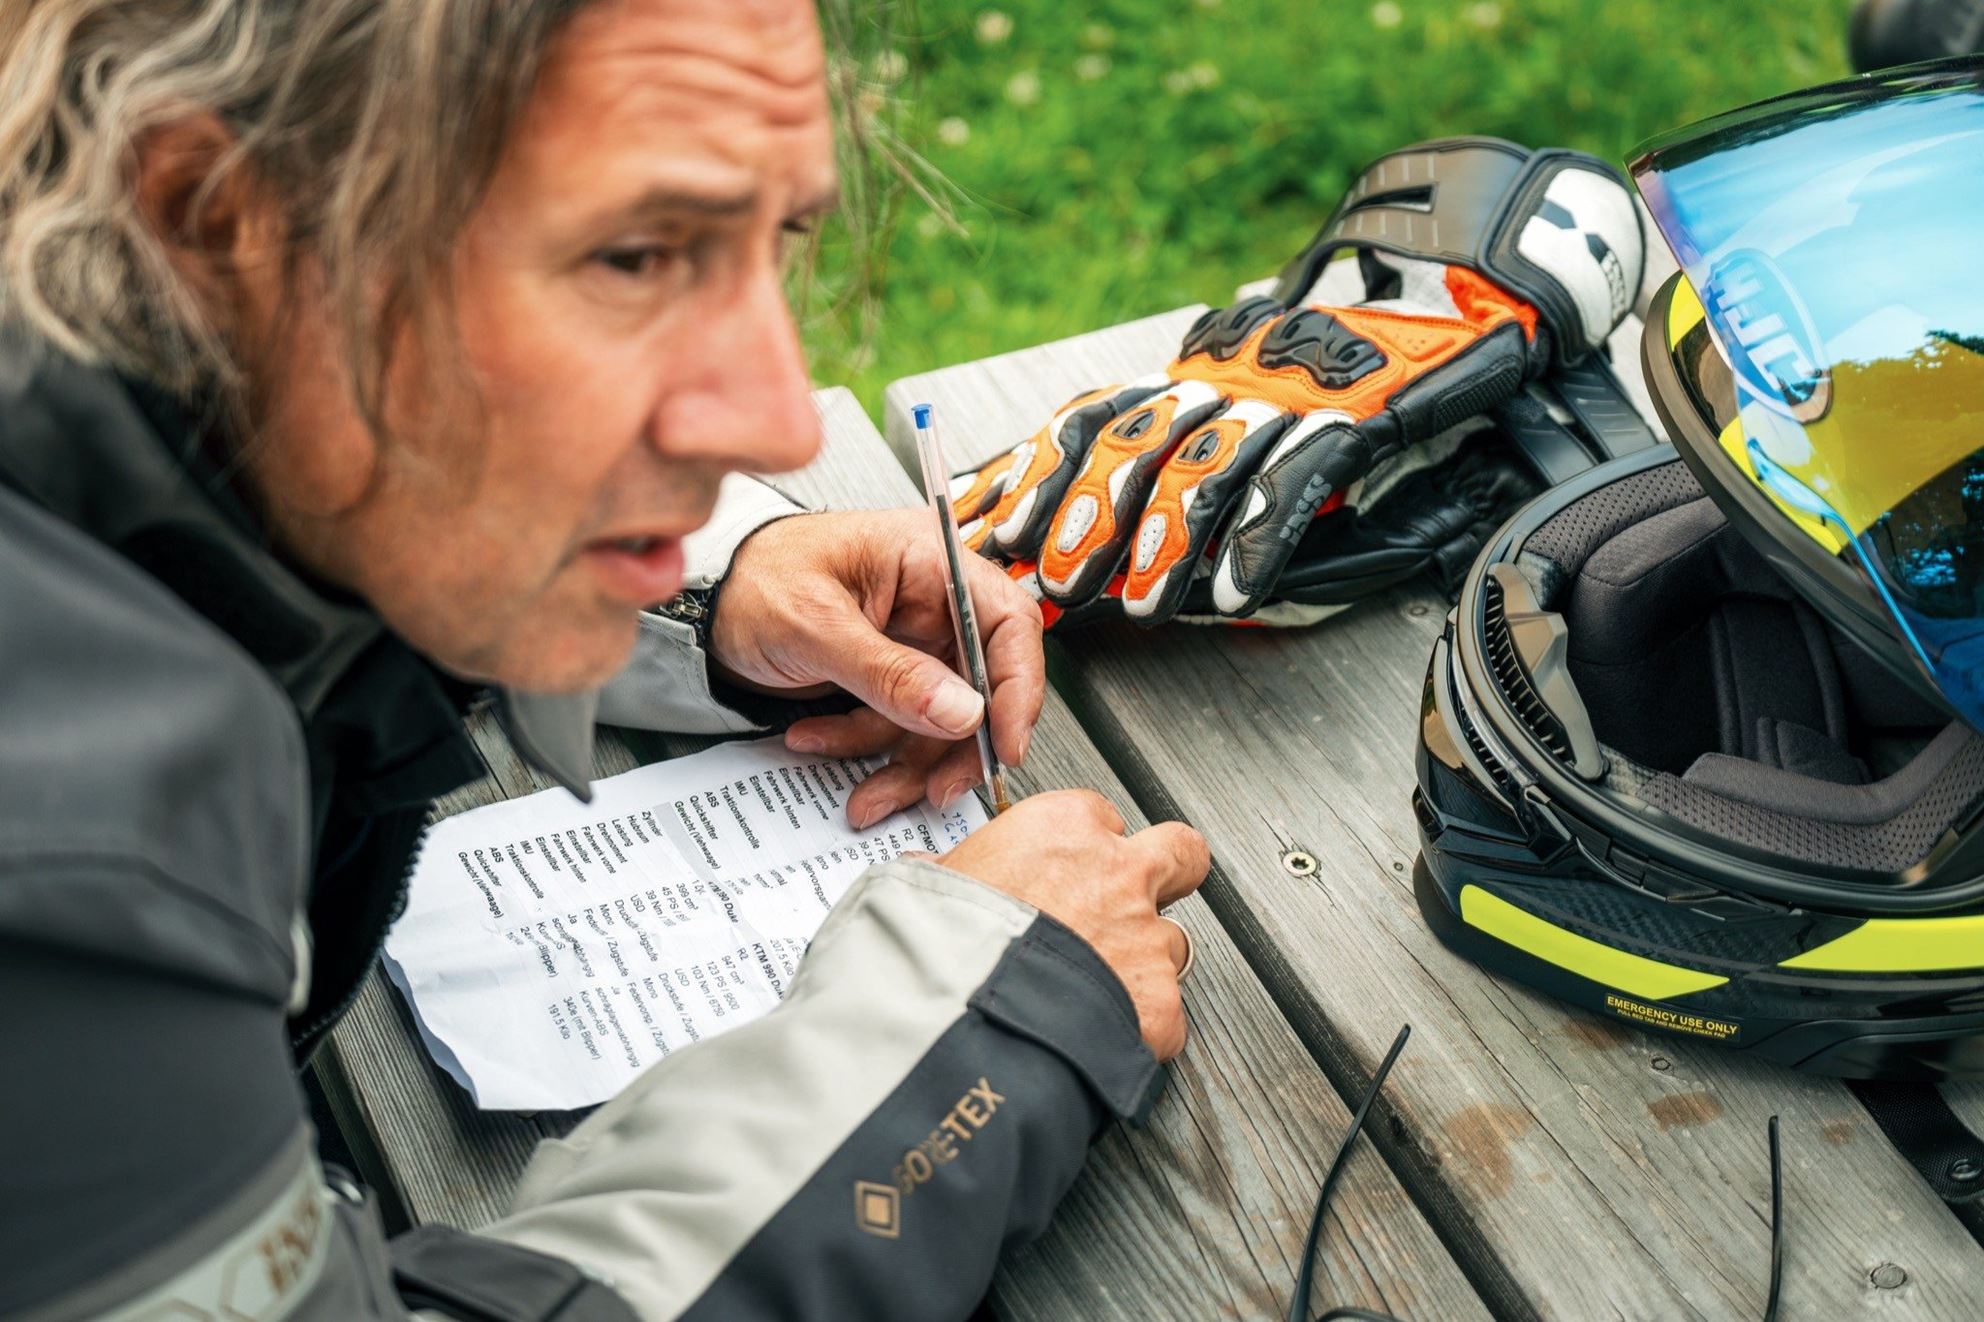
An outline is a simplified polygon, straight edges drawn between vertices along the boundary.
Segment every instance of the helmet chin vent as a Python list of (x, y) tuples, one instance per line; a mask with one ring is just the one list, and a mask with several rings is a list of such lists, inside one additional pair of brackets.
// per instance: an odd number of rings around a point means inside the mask
[(1491, 565), (1482, 581), (1482, 652), (1499, 690), (1513, 715), (1543, 749), (1582, 779), (1595, 782), (1604, 776), (1607, 764), (1567, 665), (1567, 626), (1562, 614), (1542, 609), (1529, 582), (1515, 566), (1505, 562)]
[(1469, 748), (1481, 765), (1488, 773), (1497, 789), (1512, 802), (1518, 792), (1517, 784), (1488, 746), (1464, 711), (1456, 710), (1456, 716)]
[(1485, 656), (1502, 693), (1519, 721), (1556, 760), (1568, 766), (1574, 762), (1567, 732), (1538, 695), (1521, 662), (1508, 620), (1504, 587), (1495, 577), (1484, 581), (1483, 631)]

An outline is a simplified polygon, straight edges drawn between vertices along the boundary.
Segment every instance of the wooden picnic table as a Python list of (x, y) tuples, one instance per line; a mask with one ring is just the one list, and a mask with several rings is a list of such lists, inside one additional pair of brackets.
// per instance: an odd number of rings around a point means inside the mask
[[(1984, 1318), (1984, 1248), (1908, 1168), (1844, 1085), (1750, 1062), (1705, 1044), (1650, 1035), (1582, 1014), (1487, 974), (1444, 949), (1419, 918), (1410, 883), (1418, 837), (1409, 801), (1422, 679), (1448, 604), (1425, 587), (1408, 587), (1304, 631), (1104, 627), (1051, 642), (1055, 684), (1148, 816), (1184, 818), (1208, 835), (1216, 865), (1203, 896), (1324, 1070), (1347, 1093), (1368, 1075), (1403, 1020), (1416, 1031), (1387, 1088), (1393, 1119), (1374, 1134), (1389, 1163), (1499, 1317), (1748, 1319), (1763, 1315), (1768, 1257), (1767, 1116), (1784, 1117), (1787, 1242), (1782, 1318)], [(885, 392), (885, 429), (899, 446), (908, 435), (908, 404), (929, 400), (949, 419), (959, 465), (991, 457), (1078, 391), (1162, 370), (1201, 305), (905, 380)], [(1283, 859), (1298, 849), (1320, 862), (1313, 876), (1292, 876)]]
[[(1216, 867), (1202, 894), (1177, 910), (1196, 940), (1199, 962), (1184, 991), (1192, 1037), (1147, 1128), (1107, 1132), (1046, 1236), (1001, 1264), (992, 1305), (1008, 1318), (1245, 1319), (1283, 1317), (1315, 1193), (1357, 1097), (1402, 1021), (1415, 1031), (1337, 1196), (1319, 1256), (1318, 1307), (1358, 1303), (1405, 1319), (1746, 1319), (1762, 1316), (1768, 1254), (1767, 1115), (1784, 1115), (1788, 1237), (1783, 1319), (1984, 1318), (1984, 1248), (1898, 1158), (1846, 1088), (1581, 1016), (1451, 957), (1421, 924), (1410, 893), (1412, 738), (1426, 656), (1447, 606), (1428, 591), (1406, 588), (1307, 631), (1104, 627), (1050, 640), (1052, 693), (1018, 790), (1090, 785), (1114, 799), (1132, 822), (1181, 817), (1208, 834)], [(567, 1131), (577, 1117), (481, 1112), (425, 1055), (404, 1004), (376, 974), (319, 1059), (318, 1076), (365, 1176), (404, 1219), (477, 1226), (499, 1216), (536, 1140)], [(885, 395), (889, 438), (906, 453), (909, 404), (938, 404), (959, 463), (1019, 440), (1077, 390), (1161, 369), (1198, 306), (1095, 333), (898, 382)], [(814, 466), (778, 484), (809, 502), (860, 508), (914, 503), (916, 488), (852, 396), (838, 388), (815, 394), (828, 444)], [(486, 716), (470, 724), (490, 775), (441, 804), (444, 814), (545, 788)], [(694, 750), (709, 741), (601, 730), (599, 774)], [(1297, 851), (1318, 860), (1312, 876), (1289, 864)], [(1963, 1109), (1984, 1115), (1984, 1096), (1967, 1090)]]

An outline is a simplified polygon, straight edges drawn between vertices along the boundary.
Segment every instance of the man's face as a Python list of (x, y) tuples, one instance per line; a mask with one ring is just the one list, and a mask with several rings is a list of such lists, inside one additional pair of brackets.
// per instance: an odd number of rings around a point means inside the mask
[(373, 443), (358, 415), (324, 321), (304, 294), (288, 333), (255, 370), (263, 436), (249, 467), (282, 544), (312, 569), (362, 596), (414, 647), (456, 673), (533, 691), (585, 688), (613, 674), (631, 649), (637, 609), (672, 597), (682, 582), (681, 538), (709, 518), (719, 479), (728, 470), (782, 471), (807, 463), (820, 444), (796, 334), (781, 293), (780, 242), (831, 204), (834, 180), (821, 46), (809, 0), (606, 0), (580, 12), (556, 39), (488, 189), (459, 242), (452, 293), (462, 361), (421, 351), (407, 335), (390, 362), (385, 410), (393, 439)]

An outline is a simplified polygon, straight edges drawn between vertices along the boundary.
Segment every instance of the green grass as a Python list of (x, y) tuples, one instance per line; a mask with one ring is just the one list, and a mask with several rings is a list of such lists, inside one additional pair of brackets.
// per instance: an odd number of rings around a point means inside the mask
[[(868, 56), (862, 78), (898, 136), (955, 185), (961, 235), (910, 194), (886, 250), (871, 321), (816, 296), (804, 327), (816, 381), (851, 385), (872, 413), (888, 380), (1196, 302), (1225, 303), (1237, 283), (1272, 273), (1322, 223), (1351, 176), (1375, 155), (1425, 137), (1484, 132), (1535, 145), (1572, 145), (1617, 161), (1647, 135), (1736, 105), (1843, 74), (1846, 0), (1690, 0), (1674, 4), (1633, 0), (1222, 0), (997, 0), (985, 6), (924, 0), (918, 39)], [(845, 282), (851, 254), (845, 231), (828, 231), (818, 261), (826, 294)]]

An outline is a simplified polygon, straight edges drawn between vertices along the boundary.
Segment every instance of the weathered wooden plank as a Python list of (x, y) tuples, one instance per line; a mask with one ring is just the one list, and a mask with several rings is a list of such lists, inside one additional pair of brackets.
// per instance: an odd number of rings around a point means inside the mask
[[(1055, 640), (1055, 682), (1150, 814), (1181, 816), (1208, 833), (1217, 865), (1205, 895), (1317, 1057), (1346, 1090), (1366, 1078), (1403, 1019), (1416, 1030), (1388, 1091), (1397, 1121), (1379, 1135), (1386, 1155), (1500, 1314), (1570, 1319), (1756, 1317), (1762, 1309), (1768, 1244), (1767, 1115), (1784, 1115), (1789, 1236), (1784, 1317), (1975, 1318), (1984, 1252), (1902, 1163), (1844, 1087), (1594, 1021), (1490, 976), (1445, 951), (1419, 920), (1408, 880), (1417, 841), (1409, 800), (1419, 686), (1445, 604), (1421, 589), (1384, 596), (1310, 631), (1106, 628)], [(1161, 369), (1198, 307), (895, 383), (884, 394), (889, 432), (902, 438), (909, 403), (929, 399), (953, 423), (948, 434), (957, 463), (985, 457), (1025, 435), (1076, 391)], [(1296, 845), (1322, 862), (1313, 879), (1292, 878), (1279, 862)], [(1906, 1284), (1879, 1289), (1870, 1273), (1883, 1263), (1903, 1266)]]
[[(1204, 904), (1192, 899), (1175, 910), (1197, 942), (1198, 962), (1186, 991), (1194, 1038), (1146, 1132), (1114, 1131), (1104, 1137), (1046, 1237), (1002, 1264), (995, 1292), (1001, 1314), (1019, 1318), (1264, 1317), (1284, 1313), (1312, 1200), (1348, 1117), (1344, 1106)], [(423, 1056), (401, 999), (375, 979), (330, 1046), (336, 1068), (349, 1083), (351, 1122), (392, 1178), (412, 1218), (478, 1225), (499, 1214), (536, 1136), (565, 1128), (571, 1118), (482, 1114)], [(1322, 1253), (1318, 1297), (1429, 1318), (1486, 1318), (1477, 1293), (1381, 1160), (1364, 1151), (1340, 1191)], [(782, 485), (810, 502), (862, 508), (911, 501), (915, 492), (850, 393), (835, 389), (816, 396), (829, 442), (822, 461)], [(1058, 698), (1051, 697), (1027, 765), (1014, 774), (1021, 793), (1070, 784), (1098, 787), (1141, 823), (1126, 793)], [(448, 812), (543, 787), (490, 722), (480, 718), (471, 727), (492, 775), (444, 804)], [(705, 742), (602, 732), (602, 772), (623, 769), (639, 757), (674, 755)]]

